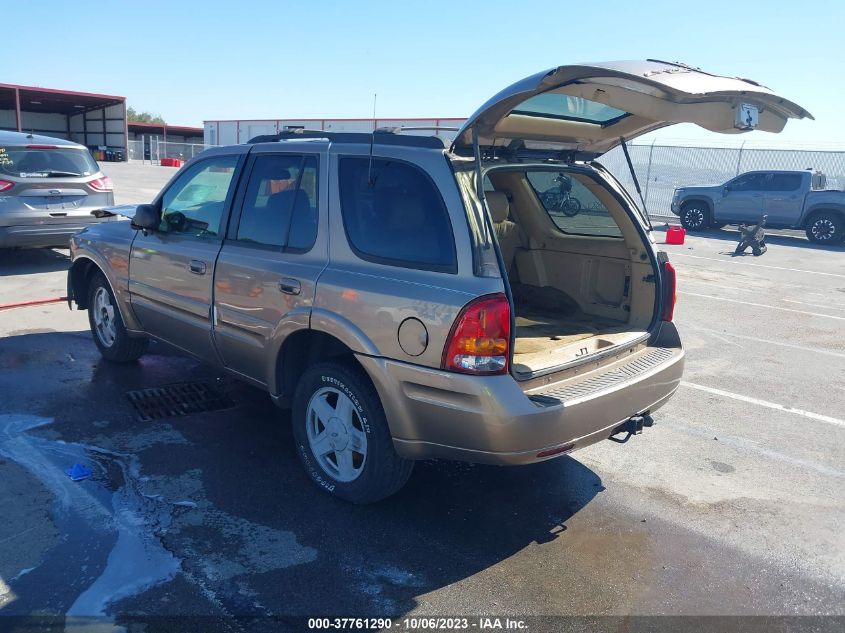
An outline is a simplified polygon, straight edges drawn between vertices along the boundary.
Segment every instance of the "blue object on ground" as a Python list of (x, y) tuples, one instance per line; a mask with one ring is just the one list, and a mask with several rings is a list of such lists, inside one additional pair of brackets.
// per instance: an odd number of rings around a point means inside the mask
[(73, 482), (80, 481), (87, 479), (92, 476), (92, 471), (88, 467), (83, 464), (76, 464), (71, 467), (64, 470)]

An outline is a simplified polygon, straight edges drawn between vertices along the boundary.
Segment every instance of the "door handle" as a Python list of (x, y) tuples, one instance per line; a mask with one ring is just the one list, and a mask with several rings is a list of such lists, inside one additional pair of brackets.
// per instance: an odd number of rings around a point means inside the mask
[(206, 273), (206, 263), (198, 260), (190, 260), (189, 268), (192, 273), (202, 275)]
[(279, 287), (280, 291), (286, 294), (295, 295), (299, 295), (301, 291), (301, 285), (299, 281), (295, 279), (291, 278), (282, 278), (279, 282)]

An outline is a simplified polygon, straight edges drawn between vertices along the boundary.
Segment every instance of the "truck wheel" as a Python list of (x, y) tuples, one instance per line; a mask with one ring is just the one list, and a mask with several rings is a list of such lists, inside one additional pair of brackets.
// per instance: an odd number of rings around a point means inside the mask
[(367, 376), (361, 370), (350, 363), (328, 361), (316, 364), (306, 370), (299, 381), (294, 395), (292, 411), (293, 432), (299, 457), (310, 479), (323, 490), (348, 501), (359, 504), (373, 503), (394, 494), (407, 482), (413, 467), (413, 461), (403, 459), (395, 451), (384, 411), (376, 390)]
[(680, 217), (681, 224), (687, 231), (699, 231), (704, 230), (710, 226), (710, 213), (709, 209), (705, 204), (698, 202), (693, 202), (685, 204), (681, 210)]
[(820, 213), (811, 217), (806, 226), (806, 235), (811, 242), (822, 244), (833, 244), (841, 242), (845, 233), (845, 224), (842, 219), (837, 215), (829, 213)]
[(88, 314), (90, 327), (95, 343), (101, 354), (106, 360), (118, 363), (125, 363), (135, 361), (147, 351), (149, 343), (149, 339), (145, 337), (137, 338), (130, 337), (126, 329), (117, 306), (117, 302), (107, 280), (101, 272), (96, 272), (89, 286), (88, 303)]

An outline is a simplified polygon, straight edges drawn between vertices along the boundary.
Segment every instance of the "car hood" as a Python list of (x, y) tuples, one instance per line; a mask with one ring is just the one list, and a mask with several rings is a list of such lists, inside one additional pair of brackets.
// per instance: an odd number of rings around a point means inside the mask
[(559, 67), (538, 73), (515, 83), (494, 96), (469, 118), (459, 131), (452, 147), (453, 151), (465, 154), (472, 146), (473, 127), (477, 130), (481, 146), (506, 146), (516, 144), (527, 148), (566, 150), (590, 157), (601, 155), (625, 141), (672, 124), (690, 122), (714, 132), (735, 133), (756, 129), (776, 133), (783, 129), (788, 119), (813, 118), (805, 109), (751, 80), (718, 76), (683, 64), (649, 60), (593, 63)]
[(98, 218), (112, 217), (119, 216), (117, 217), (132, 219), (135, 215), (136, 210), (140, 203), (136, 204), (129, 204), (117, 205), (96, 209), (90, 213)]

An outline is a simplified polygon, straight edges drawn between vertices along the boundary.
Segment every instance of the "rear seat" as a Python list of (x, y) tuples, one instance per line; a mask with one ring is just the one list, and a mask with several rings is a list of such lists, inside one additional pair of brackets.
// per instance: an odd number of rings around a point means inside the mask
[(529, 244), (527, 236), (520, 226), (509, 219), (509, 202), (506, 194), (496, 191), (486, 191), (485, 196), (493, 225), (507, 274), (511, 276), (514, 271), (517, 249), (527, 249)]

